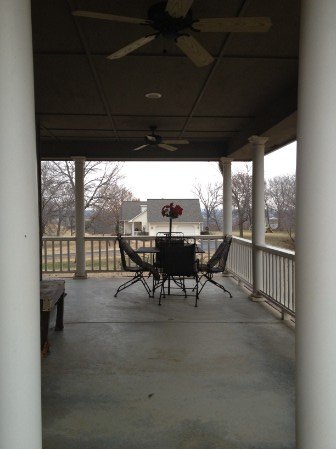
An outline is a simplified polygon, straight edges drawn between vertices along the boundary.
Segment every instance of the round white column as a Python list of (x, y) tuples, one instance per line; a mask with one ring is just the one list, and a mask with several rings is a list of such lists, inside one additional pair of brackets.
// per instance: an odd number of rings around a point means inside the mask
[(252, 298), (260, 298), (260, 291), (263, 285), (262, 258), (262, 252), (255, 246), (265, 246), (265, 210), (264, 187), (264, 159), (265, 145), (268, 139), (268, 137), (252, 136), (248, 139), (253, 148), (253, 165), (252, 188), (252, 247), (253, 255), (252, 259), (253, 269), (253, 291)]
[(232, 159), (226, 158), (221, 158), (223, 177), (223, 234), (232, 235), (232, 186), (231, 165)]
[(76, 223), (76, 271), (74, 277), (76, 279), (86, 279), (87, 277), (85, 259), (85, 211), (84, 188), (84, 181), (85, 157), (76, 157), (72, 159), (75, 161), (75, 201)]
[(297, 307), (296, 311), (297, 397), (297, 449), (334, 449), (336, 445), (336, 318), (335, 273), (336, 241), (331, 231), (336, 221), (336, 186), (335, 179), (336, 157), (335, 145), (336, 139), (336, 80), (335, 76), (336, 54), (335, 48), (336, 36), (336, 2), (332, 0), (302, 0), (299, 84), (298, 127), (296, 224), (296, 295)]
[(0, 0), (0, 182), (0, 208), (1, 212), (0, 233), (0, 369), (0, 447), (6, 449), (38, 449), (42, 448), (41, 435), (40, 325), (39, 253), (38, 194), (33, 79), (33, 66), (30, 0)]

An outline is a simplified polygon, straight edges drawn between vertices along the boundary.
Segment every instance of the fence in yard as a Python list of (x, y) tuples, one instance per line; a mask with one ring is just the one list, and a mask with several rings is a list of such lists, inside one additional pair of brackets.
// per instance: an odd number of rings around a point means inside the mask
[[(295, 266), (295, 254), (296, 253), (268, 246), (255, 248), (263, 253), (263, 284), (262, 293), (270, 301), (289, 313), (294, 314), (295, 310), (294, 284)], [(58, 274), (74, 273), (76, 269), (76, 237), (43, 237), (42, 252), (42, 273)], [(101, 237), (91, 236), (85, 238), (86, 267), (87, 273), (122, 272), (119, 249), (116, 236)], [(252, 262), (252, 243), (248, 240), (234, 237), (232, 242), (227, 265), (228, 271), (248, 288), (252, 288), (253, 281)], [(206, 263), (222, 241), (222, 237), (208, 236), (196, 236), (197, 243), (205, 252), (197, 255), (201, 262)], [(134, 248), (155, 246), (155, 237), (144, 236), (124, 237), (130, 244)], [(150, 261), (150, 254), (144, 254), (143, 257)]]

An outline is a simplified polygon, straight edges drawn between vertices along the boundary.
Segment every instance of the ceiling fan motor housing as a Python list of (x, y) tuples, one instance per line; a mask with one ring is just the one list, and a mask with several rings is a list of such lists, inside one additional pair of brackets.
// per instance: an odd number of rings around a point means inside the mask
[(154, 131), (151, 135), (147, 135), (145, 138), (145, 143), (148, 145), (157, 145), (161, 143), (162, 141), (162, 137), (158, 135), (154, 134)]
[(151, 26), (166, 38), (175, 39), (179, 36), (182, 31), (186, 29), (191, 27), (193, 23), (192, 13), (191, 8), (188, 12), (184, 17), (179, 18), (175, 18), (169, 15), (166, 10), (167, 1), (162, 1), (151, 6), (148, 11), (148, 19), (152, 22)]

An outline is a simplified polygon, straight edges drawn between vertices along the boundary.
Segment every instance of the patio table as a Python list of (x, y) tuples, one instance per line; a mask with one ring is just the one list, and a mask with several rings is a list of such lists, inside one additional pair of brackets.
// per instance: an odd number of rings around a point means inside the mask
[[(134, 251), (139, 254), (152, 254), (152, 257), (160, 252), (160, 249), (156, 247), (140, 247)], [(168, 278), (168, 295), (170, 295), (171, 289), (171, 279), (174, 277), (170, 276)], [(205, 252), (200, 246), (196, 245), (196, 253), (201, 254), (205, 253)], [(152, 263), (154, 262), (152, 258)]]
[(65, 280), (44, 280), (40, 282), (40, 315), (41, 337), (41, 356), (46, 357), (49, 351), (50, 344), (48, 340), (48, 335), (50, 316), (55, 306), (56, 308), (56, 320), (55, 331), (59, 331), (63, 330), (64, 296), (66, 295), (65, 290)]

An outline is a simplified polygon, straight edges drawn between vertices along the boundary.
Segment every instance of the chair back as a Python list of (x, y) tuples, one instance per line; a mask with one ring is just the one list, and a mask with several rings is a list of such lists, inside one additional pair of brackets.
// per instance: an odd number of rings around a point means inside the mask
[(221, 271), (225, 271), (226, 264), (231, 244), (232, 240), (232, 236), (228, 235), (226, 235), (223, 241), (219, 246), (213, 255), (207, 263), (207, 265), (210, 270), (214, 268), (215, 267), (221, 270)]
[(188, 244), (186, 245), (167, 245), (162, 247), (161, 256), (161, 268), (163, 273), (174, 276), (193, 276), (197, 273), (196, 256), (195, 258), (196, 250), (196, 244)]
[(117, 237), (119, 245), (121, 257), (122, 267), (124, 271), (131, 271), (132, 267), (128, 265), (127, 266), (125, 254), (135, 263), (140, 270), (147, 271), (151, 272), (156, 280), (160, 280), (160, 275), (158, 271), (155, 267), (149, 263), (144, 261), (133, 249), (126, 240), (122, 238), (120, 234)]
[(137, 266), (142, 267), (143, 262), (144, 262), (141, 258), (132, 248), (126, 240), (119, 235), (118, 234), (117, 238), (119, 245), (120, 252), (121, 256), (122, 267), (124, 271), (130, 271), (132, 267), (128, 265), (127, 264), (125, 255), (127, 255)]
[(162, 262), (162, 253), (167, 246), (174, 245), (178, 245), (183, 246), (185, 242), (184, 239), (183, 234), (181, 233), (182, 235), (177, 235), (175, 234), (170, 236), (168, 235), (159, 235), (158, 236), (159, 232), (156, 237), (155, 240), (155, 246), (159, 249), (159, 253), (156, 254), (156, 265), (161, 268)]

